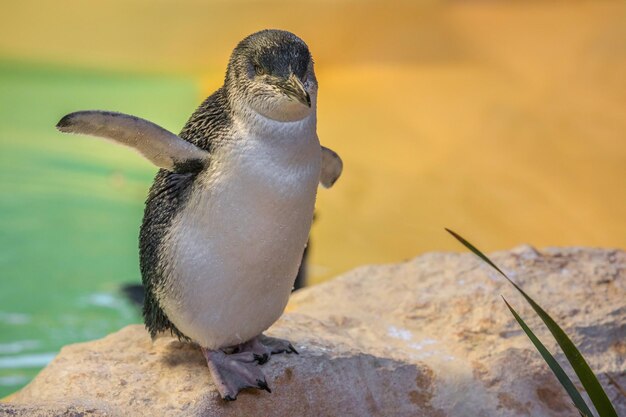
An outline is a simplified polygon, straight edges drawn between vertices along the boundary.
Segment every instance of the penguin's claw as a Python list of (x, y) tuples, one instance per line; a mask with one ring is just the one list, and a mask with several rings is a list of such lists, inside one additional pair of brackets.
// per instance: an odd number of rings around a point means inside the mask
[(257, 380), (257, 384), (259, 388), (264, 390), (270, 393), (272, 392), (268, 385), (266, 381)]
[(256, 360), (252, 352), (244, 352), (227, 354), (220, 350), (211, 351), (203, 348), (202, 350), (205, 356), (211, 374), (214, 382), (222, 398), (226, 401), (234, 401), (241, 390), (248, 388), (252, 388), (261, 389), (271, 393), (271, 391), (267, 383), (264, 375), (256, 363)]
[(290, 342), (286, 340), (267, 336), (262, 334), (247, 342), (234, 347), (234, 352), (244, 353), (248, 352), (253, 354), (254, 359), (261, 365), (267, 362), (273, 354), (286, 353), (294, 353), (299, 354), (298, 352)]
[(260, 343), (264, 345), (269, 348), (272, 354), (286, 353), (288, 354), (292, 353), (299, 354), (299, 353), (292, 344), (288, 341), (283, 339), (270, 337), (262, 334), (258, 337), (260, 342)]
[(256, 360), (259, 365), (261, 365), (265, 363), (269, 360), (270, 356), (270, 354), (268, 353), (264, 353), (262, 354), (254, 354), (254, 359)]

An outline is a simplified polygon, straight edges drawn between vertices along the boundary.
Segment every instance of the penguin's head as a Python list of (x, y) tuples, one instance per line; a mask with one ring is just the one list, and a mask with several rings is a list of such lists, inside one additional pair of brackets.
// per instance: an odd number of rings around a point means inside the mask
[(227, 70), (225, 86), (230, 98), (240, 104), (245, 104), (254, 111), (268, 118), (279, 121), (296, 121), (306, 118), (315, 110), (317, 94), (317, 82), (314, 71), (312, 58), (307, 45), (299, 38), (290, 32), (278, 30), (263, 30), (247, 37), (240, 42), (232, 53)]

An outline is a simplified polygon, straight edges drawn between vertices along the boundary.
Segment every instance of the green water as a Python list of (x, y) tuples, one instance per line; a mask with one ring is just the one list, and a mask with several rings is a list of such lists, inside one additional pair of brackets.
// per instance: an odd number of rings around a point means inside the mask
[(128, 324), (140, 322), (140, 314), (119, 292), (120, 283), (139, 282), (137, 238), (146, 191), (156, 170), (132, 151), (101, 140), (58, 133), (53, 127), (63, 114), (80, 109), (107, 109), (131, 113), (153, 120), (177, 132), (198, 102), (198, 89), (193, 79), (173, 76), (151, 76), (95, 73), (0, 62), (0, 398), (22, 387), (66, 344), (99, 338)]

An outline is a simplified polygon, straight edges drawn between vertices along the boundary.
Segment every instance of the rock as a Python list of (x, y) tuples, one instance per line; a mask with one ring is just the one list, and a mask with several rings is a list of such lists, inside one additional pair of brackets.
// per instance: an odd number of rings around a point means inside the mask
[[(220, 400), (199, 350), (165, 336), (153, 343), (141, 325), (129, 326), (100, 340), (68, 346), (26, 387), (0, 407), (0, 415), (48, 415), (46, 410), (63, 410), (56, 415), (115, 416), (438, 416), (572, 416), (577, 414), (561, 386), (508, 312), (499, 294), (504, 295), (553, 353), (557, 352), (553, 339), (512, 287), (471, 254), (431, 253), (401, 264), (362, 267), (332, 281), (294, 293), (286, 314), (268, 331), (271, 335), (291, 339), (301, 355), (276, 355), (263, 368), (273, 392), (245, 391), (232, 404)], [(492, 255), (494, 260), (559, 322), (582, 350), (621, 415), (626, 415), (626, 260), (624, 251), (579, 248), (538, 250), (522, 247)]]
[(24, 405), (6, 404), (0, 403), (0, 416), (17, 416), (40, 417), (107, 417), (106, 413), (93, 409), (88, 409), (80, 407), (69, 406), (65, 405), (65, 406), (54, 407), (49, 405), (44, 407), (33, 405)]

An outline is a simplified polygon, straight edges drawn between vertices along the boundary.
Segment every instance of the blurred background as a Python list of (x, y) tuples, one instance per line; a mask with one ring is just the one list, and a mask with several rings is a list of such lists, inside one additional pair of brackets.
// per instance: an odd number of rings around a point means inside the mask
[(100, 337), (140, 318), (137, 310), (119, 293), (121, 283), (139, 283), (137, 239), (145, 196), (156, 169), (130, 150), (95, 139), (59, 134), (53, 127), (62, 115), (80, 109), (109, 109), (139, 115), (177, 132), (201, 100), (221, 85), (229, 53), (242, 37), (266, 27), (293, 31), (307, 42), (315, 58), (320, 88), (318, 133), (323, 144), (339, 152), (345, 163), (344, 175), (332, 190), (320, 190), (310, 253), (309, 284), (319, 283), (359, 265), (402, 261), (427, 251), (462, 250), (442, 229), (453, 228), (491, 252), (527, 243), (537, 246), (576, 245), (625, 248), (626, 242), (626, 1), (547, 2), (385, 1), (340, 1), (110, 0), (102, 3), (83, 0), (23, 0), (2, 3), (0, 17), (0, 398), (22, 387), (66, 344)]

